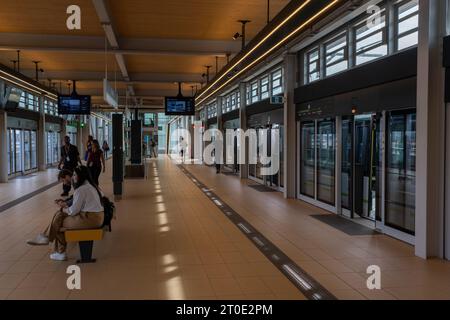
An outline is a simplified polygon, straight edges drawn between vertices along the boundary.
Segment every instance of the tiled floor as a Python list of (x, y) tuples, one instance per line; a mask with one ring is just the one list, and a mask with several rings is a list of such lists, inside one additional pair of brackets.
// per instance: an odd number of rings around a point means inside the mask
[[(105, 239), (95, 245), (94, 254), (98, 261), (94, 264), (81, 266), (82, 274), (82, 291), (69, 291), (66, 287), (66, 269), (78, 256), (78, 248), (72, 245), (69, 250), (69, 261), (60, 263), (48, 260), (49, 248), (26, 246), (25, 241), (44, 228), (56, 208), (52, 202), (60, 192), (60, 187), (53, 188), (0, 214), (0, 299), (257, 299), (304, 299), (304, 297), (236, 228), (185, 176), (179, 169), (168, 160), (149, 162), (149, 180), (126, 180), (123, 199), (116, 203), (118, 219), (113, 222), (113, 232), (106, 234)], [(103, 190), (111, 195), (112, 185), (110, 176), (102, 177)]]
[(0, 183), (0, 206), (19, 198), (26, 194), (31, 193), (45, 186), (57, 181), (58, 169), (49, 169), (44, 172), (39, 172), (33, 173), (27, 176), (14, 178), (7, 183)]
[[(82, 265), (82, 291), (69, 291), (66, 286), (66, 268), (78, 258), (78, 248), (72, 244), (69, 248), (69, 261), (60, 263), (48, 260), (48, 247), (29, 247), (24, 242), (45, 227), (56, 208), (52, 201), (60, 194), (60, 187), (55, 187), (0, 214), (0, 299), (305, 299), (299, 290), (273, 265), (256, 248), (195, 185), (169, 159), (161, 157), (158, 161), (149, 161), (148, 180), (126, 180), (123, 199), (116, 203), (118, 219), (113, 221), (113, 232), (106, 234), (104, 240), (95, 244), (94, 255), (98, 260), (96, 264)], [(246, 182), (232, 176), (216, 175), (214, 169), (203, 166), (185, 166), (189, 171), (210, 188), (307, 272), (340, 299), (412, 299), (425, 298), (450, 299), (450, 263), (437, 260), (425, 261), (413, 256), (413, 247), (385, 236), (349, 236), (310, 217), (321, 211), (296, 200), (285, 200), (280, 193), (261, 193), (248, 187)], [(366, 267), (372, 264), (378, 264), (382, 270), (382, 290), (371, 291), (366, 288)], [(110, 171), (100, 179), (104, 190), (109, 196), (112, 191)]]
[[(234, 176), (216, 175), (215, 168), (193, 165), (186, 165), (187, 169), (203, 183), (213, 190), (222, 200), (229, 204), (241, 215), (299, 265), (339, 299), (450, 299), (450, 262), (435, 259), (426, 261), (414, 256), (414, 247), (384, 235), (366, 236), (349, 236), (309, 216), (313, 214), (325, 214), (327, 212), (297, 200), (286, 200), (281, 193), (262, 193), (248, 187), (249, 181)], [(369, 265), (378, 265), (381, 269), (381, 280), (382, 290), (368, 290), (366, 282), (369, 275), (365, 273)]]

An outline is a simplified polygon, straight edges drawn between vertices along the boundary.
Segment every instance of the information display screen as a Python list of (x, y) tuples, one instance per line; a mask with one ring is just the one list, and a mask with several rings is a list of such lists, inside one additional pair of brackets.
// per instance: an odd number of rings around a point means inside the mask
[(60, 95), (58, 98), (58, 110), (59, 114), (64, 115), (68, 115), (72, 114), (77, 115), (89, 115), (91, 108), (91, 96), (79, 95)]
[(184, 98), (172, 97), (166, 97), (165, 100), (165, 114), (168, 115), (194, 115), (195, 113), (195, 99), (191, 97)]

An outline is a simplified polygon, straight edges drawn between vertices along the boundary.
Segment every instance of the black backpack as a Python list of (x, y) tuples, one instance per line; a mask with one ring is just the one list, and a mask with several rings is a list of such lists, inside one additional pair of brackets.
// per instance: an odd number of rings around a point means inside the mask
[(105, 196), (104, 196), (101, 198), (104, 209), (104, 221), (102, 227), (108, 227), (110, 232), (111, 232), (111, 222), (114, 216), (114, 213), (115, 207), (114, 203), (109, 200), (110, 199)]

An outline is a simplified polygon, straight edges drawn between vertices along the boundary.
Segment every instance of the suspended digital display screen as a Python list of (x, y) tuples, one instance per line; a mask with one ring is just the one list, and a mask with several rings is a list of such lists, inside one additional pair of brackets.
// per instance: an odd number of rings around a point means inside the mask
[(191, 97), (166, 97), (165, 100), (165, 114), (168, 115), (195, 115), (195, 99)]
[(89, 115), (91, 110), (91, 96), (81, 95), (59, 95), (58, 98), (58, 110), (59, 114), (64, 115)]

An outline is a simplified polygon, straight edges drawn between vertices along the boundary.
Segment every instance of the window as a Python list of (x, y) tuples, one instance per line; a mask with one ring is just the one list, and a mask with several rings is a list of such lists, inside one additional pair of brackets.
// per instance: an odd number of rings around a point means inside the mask
[(348, 68), (348, 56), (347, 37), (347, 33), (345, 32), (325, 44), (325, 66), (326, 76), (329, 76), (345, 70)]
[(210, 119), (216, 117), (217, 117), (217, 107), (216, 103), (214, 103), (208, 106), (207, 107), (207, 118)]
[(319, 49), (317, 48), (312, 50), (306, 54), (306, 65), (307, 83), (310, 83), (316, 81), (320, 79), (320, 68)]
[(251, 84), (251, 95), (250, 100), (251, 104), (255, 103), (259, 101), (258, 86), (258, 82), (255, 82)]
[(269, 76), (264, 76), (260, 81), (260, 99), (263, 100), (269, 98)]
[(19, 107), (21, 108), (25, 108), (26, 104), (26, 93), (24, 92), (22, 92), (19, 102)]
[(383, 10), (378, 24), (372, 25), (368, 23), (366, 18), (355, 27), (355, 41), (356, 65), (359, 65), (387, 55), (388, 51), (387, 43), (386, 24), (386, 16), (384, 10)]
[(401, 1), (397, 3), (396, 10), (396, 19), (397, 23), (396, 27), (397, 35), (397, 50), (402, 50), (418, 44), (418, 25), (419, 27), (418, 19), (419, 21), (418, 12), (419, 8), (417, 0), (411, 1)]
[(251, 86), (249, 85), (247, 85), (246, 90), (246, 105), (250, 105), (251, 103)]
[(235, 110), (237, 106), (236, 105), (236, 93), (232, 93), (230, 98), (231, 100), (231, 110)]
[(272, 72), (271, 76), (272, 96), (281, 94), (284, 90), (283, 89), (283, 82), (282, 78), (283, 74), (283, 70), (281, 68), (277, 70), (273, 72)]

